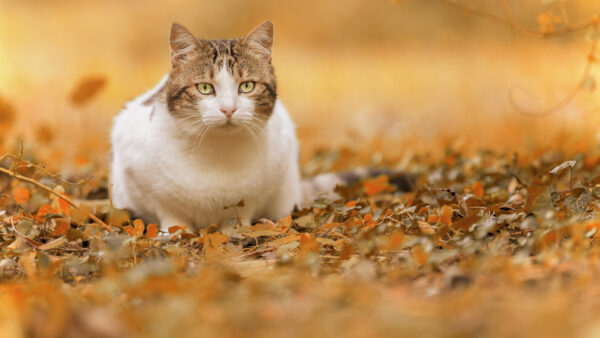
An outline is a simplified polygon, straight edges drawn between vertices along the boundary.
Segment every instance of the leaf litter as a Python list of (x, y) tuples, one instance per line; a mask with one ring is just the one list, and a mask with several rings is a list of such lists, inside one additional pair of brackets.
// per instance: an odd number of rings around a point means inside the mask
[[(312, 206), (279, 220), (263, 219), (250, 226), (241, 226), (236, 219), (195, 232), (183, 224), (161, 232), (156, 224), (147, 224), (107, 205), (78, 213), (88, 201), (80, 185), (66, 185), (32, 166), (14, 169), (16, 159), (11, 156), (0, 182), (11, 190), (0, 199), (0, 301), (11, 313), (0, 313), (0, 328), (17, 336), (51, 337), (91, 335), (107, 337), (133, 336), (237, 336), (249, 333), (259, 336), (465, 336), (520, 336), (583, 332), (599, 329), (591, 324), (600, 306), (598, 280), (600, 253), (600, 170), (596, 160), (563, 159), (561, 155), (541, 157), (528, 164), (517, 166), (507, 156), (487, 151), (464, 157), (458, 153), (435, 163), (414, 158), (404, 169), (416, 178), (417, 187), (411, 192), (398, 191), (385, 174), (336, 189), (342, 200), (317, 199)], [(47, 189), (18, 177), (36, 177)], [(554, 316), (558, 319), (548, 324), (545, 316)], [(230, 207), (244, 207), (242, 202)]]

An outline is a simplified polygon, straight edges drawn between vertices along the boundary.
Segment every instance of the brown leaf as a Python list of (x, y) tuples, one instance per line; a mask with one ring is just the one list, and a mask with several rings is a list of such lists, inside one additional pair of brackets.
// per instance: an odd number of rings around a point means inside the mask
[(287, 232), (292, 224), (292, 215), (288, 216), (279, 220), (277, 224), (278, 228), (280, 228), (283, 232)]
[(66, 234), (67, 230), (69, 229), (69, 225), (66, 221), (62, 220), (57, 220), (56, 222), (56, 226), (54, 230), (50, 235), (53, 236), (60, 236)]
[(450, 226), (452, 225), (452, 217), (453, 211), (452, 207), (448, 206), (449, 205), (444, 205), (441, 209), (440, 223)]
[(0, 96), (0, 132), (4, 133), (11, 128), (16, 116), (16, 113), (14, 108), (9, 102), (5, 100)]
[(73, 104), (78, 106), (83, 105), (87, 103), (93, 99), (104, 87), (106, 83), (106, 78), (102, 76), (89, 76), (87, 77), (81, 78), (72, 91), (70, 99)]
[(227, 242), (229, 239), (227, 236), (218, 231), (211, 234), (207, 234), (203, 242), (204, 243), (202, 251), (205, 256), (213, 256), (222, 254), (224, 251), (223, 244)]

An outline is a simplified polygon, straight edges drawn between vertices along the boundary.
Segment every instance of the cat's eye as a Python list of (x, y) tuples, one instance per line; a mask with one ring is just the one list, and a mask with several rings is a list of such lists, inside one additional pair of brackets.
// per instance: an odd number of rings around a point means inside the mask
[(251, 81), (246, 81), (241, 84), (239, 88), (242, 93), (247, 93), (251, 92), (254, 88), (255, 87), (255, 83)]
[(198, 90), (200, 93), (205, 95), (212, 94), (214, 91), (213, 87), (211, 84), (205, 83), (199, 83), (197, 86)]

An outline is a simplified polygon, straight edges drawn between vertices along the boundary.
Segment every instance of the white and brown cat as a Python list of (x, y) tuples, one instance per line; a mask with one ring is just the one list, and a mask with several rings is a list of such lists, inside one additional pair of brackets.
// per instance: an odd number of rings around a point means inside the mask
[[(273, 43), (273, 24), (264, 21), (243, 38), (224, 40), (204, 40), (195, 38), (185, 27), (175, 23), (171, 28), (170, 38), (172, 69), (155, 88), (127, 104), (125, 109), (116, 117), (112, 132), (111, 192), (114, 206), (131, 210), (136, 215), (150, 222), (159, 222), (163, 230), (173, 225), (187, 225), (196, 229), (215, 223), (220, 223), (235, 216), (245, 225), (262, 216), (276, 220), (290, 214), (296, 207), (319, 191), (331, 191), (336, 184), (345, 181), (343, 177), (333, 174), (320, 176), (301, 183), (298, 160), (298, 143), (293, 122), (277, 96), (276, 81), (271, 60), (271, 51)], [(244, 207), (224, 208), (235, 204), (244, 199)]]
[[(264, 21), (244, 38), (225, 40), (204, 40), (195, 38), (186, 28), (176, 23), (172, 25), (170, 37), (172, 69), (155, 88), (127, 104), (125, 109), (116, 117), (112, 132), (111, 194), (115, 207), (130, 209), (134, 214), (150, 221), (159, 221), (163, 230), (172, 225), (186, 225), (197, 228), (238, 216), (244, 225), (259, 217), (280, 218), (290, 213), (301, 201), (301, 183), (298, 165), (298, 144), (293, 123), (288, 113), (277, 97), (276, 82), (271, 61), (271, 51), (273, 43), (273, 24)], [(244, 200), (244, 207), (223, 209), (240, 201)]]

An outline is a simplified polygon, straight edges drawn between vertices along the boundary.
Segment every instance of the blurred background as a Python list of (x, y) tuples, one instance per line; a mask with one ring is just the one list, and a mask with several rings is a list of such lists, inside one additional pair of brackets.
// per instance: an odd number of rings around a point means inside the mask
[[(355, 165), (395, 164), (414, 156), (442, 157), (448, 148), (466, 152), (486, 148), (507, 152), (518, 151), (523, 159), (553, 148), (571, 153), (598, 148), (599, 97), (590, 81), (565, 108), (547, 117), (528, 117), (518, 113), (510, 103), (509, 94), (513, 92), (516, 103), (525, 110), (541, 111), (559, 102), (578, 87), (591, 45), (585, 38), (586, 30), (550, 38), (529, 37), (439, 1), (331, 0), (277, 1), (271, 0), (173, 1), (108, 0), (22, 1), (0, 0), (0, 125), (5, 151), (14, 151), (22, 138), (25, 151), (51, 167), (106, 170), (109, 153), (109, 132), (112, 120), (126, 102), (154, 86), (170, 67), (168, 36), (171, 21), (181, 22), (202, 39), (241, 37), (263, 20), (273, 20), (275, 27), (274, 61), (282, 100), (296, 121), (305, 164), (317, 151), (337, 149), (351, 155)], [(556, 27), (589, 18), (600, 10), (598, 1), (524, 1), (507, 0), (517, 21), (526, 29), (540, 31), (540, 14), (556, 15)], [(503, 16), (502, 2), (494, 1), (461, 1), (470, 6)], [(98, 93), (80, 102), (72, 95), (85, 81), (98, 84)]]

